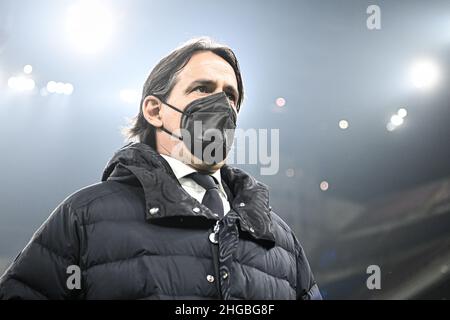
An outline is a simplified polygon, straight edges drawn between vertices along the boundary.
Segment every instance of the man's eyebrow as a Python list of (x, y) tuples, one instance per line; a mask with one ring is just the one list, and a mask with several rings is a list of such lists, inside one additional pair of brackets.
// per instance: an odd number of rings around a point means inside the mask
[[(198, 79), (189, 84), (185, 91), (185, 93), (189, 93), (191, 90), (197, 86), (216, 86), (216, 82), (212, 80), (206, 79)], [(225, 91), (228, 91), (234, 94), (236, 99), (237, 101), (239, 97), (238, 90), (231, 85), (226, 85), (225, 87)]]
[(210, 86), (215, 85), (215, 82), (211, 80), (205, 79), (199, 79), (194, 81), (189, 84), (185, 91), (185, 93), (188, 93), (197, 86)]

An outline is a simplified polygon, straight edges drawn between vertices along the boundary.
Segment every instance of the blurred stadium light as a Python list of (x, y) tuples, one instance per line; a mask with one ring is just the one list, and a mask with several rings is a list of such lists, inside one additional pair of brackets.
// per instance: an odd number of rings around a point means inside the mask
[(421, 89), (430, 89), (434, 87), (437, 83), (439, 78), (439, 72), (438, 68), (436, 64), (430, 60), (423, 60), (425, 59), (414, 62), (410, 71), (411, 80), (415, 87)]
[(70, 95), (73, 93), (74, 89), (73, 85), (69, 83), (58, 82), (52, 81), (47, 82), (46, 91), (48, 93), (52, 93)]
[(390, 121), (387, 125), (386, 127), (388, 131), (392, 131), (403, 124), (408, 113), (406, 109), (405, 108), (401, 108), (399, 109), (398, 109), (397, 113), (391, 116)]
[(393, 125), (395, 126), (399, 126), (403, 124), (404, 120), (402, 117), (397, 114), (396, 114), (392, 116), (390, 120)]
[(320, 189), (323, 191), (327, 191), (329, 188), (329, 183), (326, 181), (322, 181), (320, 184)]
[(33, 67), (30, 65), (25, 65), (23, 69), (24, 73), (27, 74), (31, 74), (33, 70)]
[(12, 90), (20, 92), (31, 91), (35, 88), (35, 81), (32, 79), (28, 77), (22, 76), (13, 76), (8, 79), (8, 85)]
[(408, 113), (406, 109), (404, 108), (400, 108), (397, 112), (398, 116), (400, 116), (400, 117), (404, 118), (406, 117)]
[(67, 9), (66, 28), (70, 42), (79, 52), (90, 54), (95, 53), (105, 48), (111, 39), (113, 35), (115, 27), (114, 22), (114, 18), (110, 3), (98, 0), (80, 0)]
[(349, 122), (346, 120), (340, 120), (339, 123), (339, 127), (343, 130), (347, 129), (349, 126)]
[(280, 97), (276, 99), (276, 105), (279, 107), (284, 107), (286, 105), (286, 101), (285, 98), (281, 97)]

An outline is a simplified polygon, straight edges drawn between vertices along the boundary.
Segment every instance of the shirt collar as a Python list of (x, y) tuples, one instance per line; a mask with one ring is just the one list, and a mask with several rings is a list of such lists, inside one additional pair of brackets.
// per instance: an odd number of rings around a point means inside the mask
[[(189, 166), (181, 161), (177, 159), (164, 154), (160, 154), (168, 163), (172, 169), (172, 170), (179, 181), (182, 177), (183, 178), (192, 173), (197, 172), (197, 170)], [(220, 170), (216, 170), (211, 176), (213, 176), (218, 182), (221, 189), (223, 189), (223, 187), (221, 179), (221, 174)]]

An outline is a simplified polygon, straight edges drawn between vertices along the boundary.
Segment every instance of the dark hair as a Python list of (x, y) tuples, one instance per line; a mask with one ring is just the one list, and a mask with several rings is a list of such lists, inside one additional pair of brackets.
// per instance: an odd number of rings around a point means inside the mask
[(210, 51), (221, 57), (229, 63), (234, 70), (236, 76), (238, 87), (238, 95), (237, 110), (239, 110), (242, 103), (244, 94), (243, 83), (238, 62), (234, 53), (228, 46), (214, 42), (208, 37), (203, 37), (192, 39), (182, 45), (163, 58), (159, 62), (152, 70), (144, 84), (138, 115), (132, 119), (131, 127), (125, 129), (124, 133), (129, 140), (138, 140), (139, 142), (146, 143), (156, 150), (156, 130), (145, 118), (142, 111), (142, 105), (145, 98), (150, 95), (154, 95), (166, 100), (177, 81), (177, 76), (195, 53), (201, 51)]

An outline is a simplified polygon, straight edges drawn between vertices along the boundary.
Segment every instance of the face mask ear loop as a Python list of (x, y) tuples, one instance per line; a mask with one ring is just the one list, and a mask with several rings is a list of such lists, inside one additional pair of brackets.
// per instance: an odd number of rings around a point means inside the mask
[(181, 137), (171, 132), (165, 128), (163, 127), (161, 127), (156, 129), (159, 129), (176, 138), (180, 140), (181, 142), (183, 139), (183, 137)]
[(162, 100), (161, 100), (164, 104), (176, 111), (180, 113), (184, 114), (184, 115), (189, 117), (191, 115), (171, 105), (166, 102), (165, 102)]

